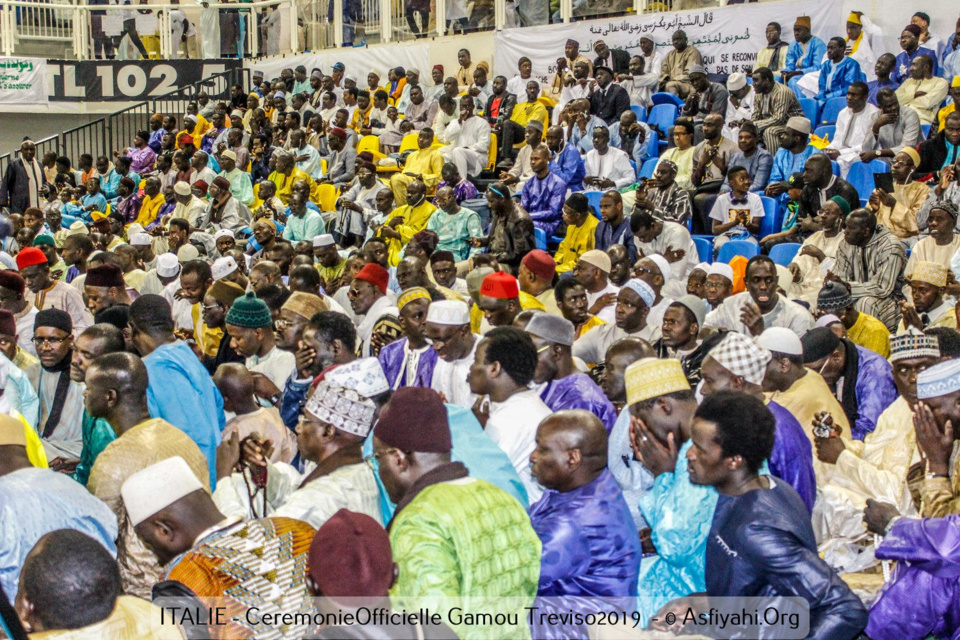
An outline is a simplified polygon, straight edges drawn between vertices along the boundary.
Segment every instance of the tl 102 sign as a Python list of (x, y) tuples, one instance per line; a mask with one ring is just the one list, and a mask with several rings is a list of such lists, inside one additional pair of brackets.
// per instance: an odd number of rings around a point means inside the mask
[(242, 66), (241, 60), (188, 60), (98, 61), (69, 61), (47, 60), (49, 96), (50, 101), (113, 101), (132, 102), (162, 96), (178, 88)]

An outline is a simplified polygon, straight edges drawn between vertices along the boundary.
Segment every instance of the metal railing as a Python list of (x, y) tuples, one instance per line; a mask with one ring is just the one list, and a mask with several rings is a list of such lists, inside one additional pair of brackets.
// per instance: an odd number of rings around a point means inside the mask
[[(237, 57), (237, 51), (221, 49), (220, 38), (209, 36), (218, 30), (225, 43), (242, 40), (244, 54), (258, 56), (321, 50), (341, 46), (410, 40), (422, 32), (423, 37), (524, 26), (524, 19), (540, 24), (628, 14), (670, 11), (675, 0), (560, 0), (556, 13), (540, 11), (534, 18), (519, 15), (516, 0), (455, 0), (449, 7), (458, 14), (448, 16), (448, 0), (264, 0), (248, 3), (233, 2), (198, 8), (195, 4), (87, 5), (85, 0), (4, 0), (0, 5), (0, 54), (16, 54), (25, 41), (71, 42), (76, 59), (96, 58), (95, 52), (109, 57), (120, 45), (136, 58), (139, 54), (129, 44), (141, 44), (151, 57), (166, 59), (197, 54), (202, 58)], [(198, 30), (183, 43), (180, 36), (184, 17)], [(410, 12), (408, 8), (425, 7), (425, 12)], [(461, 15), (466, 5), (468, 17)], [(415, 28), (410, 28), (409, 12)]]
[[(85, 124), (35, 142), (38, 162), (46, 153), (54, 152), (59, 156), (67, 156), (76, 166), (81, 154), (88, 153), (95, 158), (102, 155), (112, 158), (112, 152), (130, 147), (137, 132), (148, 129), (151, 115), (157, 113), (178, 115), (178, 124), (182, 124), (179, 114), (185, 114), (188, 103), (195, 102), (200, 91), (205, 92), (213, 102), (225, 101), (229, 102), (231, 85), (238, 84), (248, 88), (250, 79), (250, 69), (234, 68), (187, 85), (148, 101), (142, 101)], [(16, 156), (18, 149), (0, 156), (0, 176), (4, 175), (8, 165)]]

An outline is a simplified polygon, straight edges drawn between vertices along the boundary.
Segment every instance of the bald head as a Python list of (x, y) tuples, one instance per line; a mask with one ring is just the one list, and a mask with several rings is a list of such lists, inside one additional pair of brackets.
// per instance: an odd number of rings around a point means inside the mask
[(225, 363), (218, 367), (213, 377), (214, 382), (223, 397), (226, 404), (230, 398), (248, 397), (252, 398), (254, 394), (254, 383), (252, 375), (246, 367), (239, 363)]
[(622, 338), (609, 347), (607, 351), (605, 361), (609, 361), (612, 358), (620, 358), (629, 359), (633, 361), (648, 357), (656, 357), (656, 353), (652, 347), (647, 341), (637, 338)]
[(607, 467), (607, 435), (605, 427), (596, 415), (584, 410), (565, 410), (554, 413), (539, 424), (536, 437), (536, 448), (530, 457), (533, 475), (542, 486), (564, 493), (575, 490), (591, 482)]
[(148, 377), (146, 367), (140, 358), (130, 353), (124, 352), (105, 354), (93, 360), (86, 374), (87, 385), (115, 390), (120, 400), (128, 398), (132, 400), (139, 398), (145, 399), (148, 385)]

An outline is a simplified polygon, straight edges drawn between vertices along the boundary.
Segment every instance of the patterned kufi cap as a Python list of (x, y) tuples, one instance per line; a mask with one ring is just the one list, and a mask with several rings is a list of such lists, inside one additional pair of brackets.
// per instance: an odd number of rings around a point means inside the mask
[(917, 377), (917, 396), (920, 400), (948, 395), (960, 390), (960, 359), (954, 359), (938, 364), (919, 373)]
[(946, 286), (948, 273), (947, 269), (943, 264), (925, 261), (920, 261), (915, 264), (910, 280), (923, 282), (942, 288)]
[(924, 357), (932, 357), (937, 358), (941, 356), (938, 337), (924, 334), (912, 326), (907, 332), (890, 337), (890, 361), (895, 362), (899, 360)]
[(324, 377), (330, 383), (352, 389), (369, 398), (373, 398), (386, 391), (390, 390), (390, 386), (377, 358), (369, 357), (355, 360), (349, 363), (341, 365), (327, 371)]
[(759, 346), (751, 339), (740, 333), (730, 332), (708, 355), (733, 374), (741, 376), (750, 383), (759, 385), (763, 381), (767, 363), (771, 360), (772, 356), (769, 351)]
[(328, 380), (324, 380), (319, 384), (306, 404), (305, 411), (321, 421), (332, 425), (338, 429), (360, 437), (367, 437), (373, 426), (373, 421), (376, 405), (372, 400), (353, 389), (334, 385)]
[(660, 359), (649, 357), (637, 361), (628, 366), (625, 372), (625, 382), (627, 401), (630, 405), (678, 391), (690, 390), (691, 388), (682, 368), (680, 361), (676, 359)]
[(406, 305), (415, 300), (421, 299), (431, 302), (431, 297), (427, 289), (420, 287), (413, 287), (404, 291), (397, 297), (397, 305), (399, 310), (402, 310)]

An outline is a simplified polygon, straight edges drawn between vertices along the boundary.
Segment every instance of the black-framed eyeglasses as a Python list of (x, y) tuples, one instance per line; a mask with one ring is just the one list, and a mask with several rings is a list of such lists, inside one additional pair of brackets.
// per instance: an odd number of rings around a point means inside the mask
[(55, 348), (57, 348), (63, 344), (66, 340), (66, 338), (57, 338), (53, 337), (49, 338), (38, 337), (34, 336), (31, 341), (38, 347), (47, 344)]

